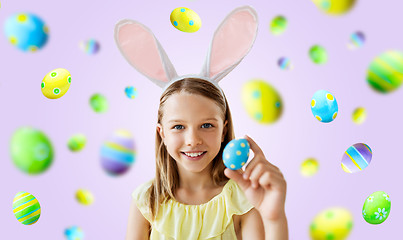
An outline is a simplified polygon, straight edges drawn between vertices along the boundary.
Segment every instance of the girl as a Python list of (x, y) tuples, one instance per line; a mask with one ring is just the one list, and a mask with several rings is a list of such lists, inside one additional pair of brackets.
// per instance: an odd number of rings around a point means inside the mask
[(126, 240), (141, 239), (288, 239), (288, 229), (284, 206), (285, 205), (286, 183), (282, 174), (278, 168), (267, 161), (261, 149), (250, 137), (246, 136), (254, 155), (244, 170), (234, 171), (225, 168), (222, 159), (222, 152), (227, 143), (234, 138), (234, 133), (230, 110), (225, 95), (217, 83), (236, 66), (248, 52), (253, 44), (257, 30), (257, 15), (251, 7), (242, 7), (231, 12), (216, 31), (202, 74), (178, 77), (161, 46), (149, 29), (137, 22), (126, 20), (119, 22), (115, 29), (115, 40), (120, 50), (129, 63), (151, 80), (164, 88), (158, 111), (158, 122), (156, 128), (156, 175), (154, 179), (137, 187), (132, 195), (133, 199), (130, 209)]

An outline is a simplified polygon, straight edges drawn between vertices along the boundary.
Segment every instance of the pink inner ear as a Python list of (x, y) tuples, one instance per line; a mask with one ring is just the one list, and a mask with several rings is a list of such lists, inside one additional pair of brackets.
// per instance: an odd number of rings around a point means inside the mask
[(210, 60), (210, 72), (209, 76), (210, 78), (221, 72), (230, 66), (241, 60), (247, 53), (253, 43), (256, 30), (256, 19), (247, 11), (241, 11), (234, 14), (226, 20), (226, 21), (216, 33), (212, 45)]
[(145, 75), (151, 78), (159, 80), (164, 82), (168, 82), (167, 76), (160, 56), (157, 43), (153, 35), (148, 30), (137, 24), (125, 24), (119, 28), (118, 37), (118, 41), (122, 51), (124, 55), (131, 65), (135, 67), (139, 71)]

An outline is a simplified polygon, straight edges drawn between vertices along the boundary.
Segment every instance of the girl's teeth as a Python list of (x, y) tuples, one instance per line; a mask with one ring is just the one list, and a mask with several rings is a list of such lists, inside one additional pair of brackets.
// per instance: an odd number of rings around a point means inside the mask
[(199, 152), (201, 153), (185, 153), (186, 155), (191, 157), (195, 157), (199, 156), (203, 154), (203, 152)]

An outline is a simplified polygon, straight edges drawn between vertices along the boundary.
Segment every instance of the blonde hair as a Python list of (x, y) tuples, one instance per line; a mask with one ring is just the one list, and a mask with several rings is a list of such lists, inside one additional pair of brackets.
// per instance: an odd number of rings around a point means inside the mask
[[(225, 166), (222, 159), (222, 151), (229, 141), (235, 138), (231, 114), (226, 97), (214, 84), (206, 80), (195, 78), (185, 78), (171, 84), (163, 93), (161, 97), (158, 112), (158, 123), (161, 123), (164, 105), (167, 99), (172, 95), (176, 93), (184, 92), (192, 94), (197, 94), (208, 98), (214, 101), (218, 105), (221, 110), (224, 123), (227, 119), (227, 129), (219, 152), (212, 162), (211, 174), (213, 182), (217, 186), (224, 181), (229, 180), (224, 174)], [(152, 220), (157, 216), (160, 205), (170, 199), (175, 199), (174, 194), (175, 190), (179, 187), (179, 175), (176, 162), (169, 154), (157, 130), (156, 133), (156, 143), (155, 147), (156, 155), (156, 175), (151, 185), (146, 194), (146, 202), (151, 214)]]

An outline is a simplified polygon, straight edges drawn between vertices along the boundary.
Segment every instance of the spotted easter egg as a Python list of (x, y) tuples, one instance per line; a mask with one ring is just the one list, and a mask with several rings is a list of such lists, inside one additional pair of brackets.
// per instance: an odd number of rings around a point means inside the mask
[(336, 100), (334, 96), (329, 92), (325, 90), (320, 90), (316, 92), (315, 93), (311, 100), (311, 110), (315, 118), (321, 122), (327, 123), (332, 121), (336, 118), (338, 111), (338, 105)]
[(64, 234), (67, 240), (83, 240), (84, 238), (84, 233), (82, 229), (80, 227), (76, 226), (72, 226), (66, 229), (65, 230)]
[(34, 175), (43, 173), (51, 166), (53, 159), (54, 154), (52, 145), (49, 139), (42, 131), (29, 127), (22, 127), (15, 131), (11, 139), (10, 146), (11, 153), (11, 157), (16, 167), (25, 173)]
[(76, 152), (80, 151), (85, 147), (86, 141), (86, 136), (82, 134), (75, 134), (69, 139), (67, 145), (70, 150), (74, 152)]
[(93, 55), (99, 52), (100, 46), (99, 42), (94, 39), (88, 39), (90, 40), (81, 41), (79, 45), (82, 51), (89, 55)]
[(367, 71), (367, 81), (372, 88), (376, 91), (382, 93), (389, 93), (399, 88), (403, 81), (403, 53), (399, 51), (387, 51), (376, 58), (371, 62), (369, 67)]
[(314, 63), (319, 65), (327, 63), (328, 57), (326, 50), (322, 46), (318, 45), (313, 45), (309, 50), (309, 56), (310, 58)]
[(123, 130), (118, 130), (102, 145), (100, 155), (101, 153), (101, 164), (104, 170), (109, 174), (114, 176), (123, 174), (127, 172), (131, 166), (135, 161), (136, 154), (133, 137), (129, 131)]
[(242, 168), (246, 163), (248, 159), (249, 155), (249, 151), (250, 147), (249, 143), (246, 139), (240, 138), (242, 139), (234, 139), (229, 142), (226, 146), (223, 151), (223, 156), (222, 156), (224, 164), (226, 167), (232, 170), (236, 170)]
[(62, 97), (68, 90), (70, 86), (71, 82), (71, 75), (68, 70), (62, 68), (58, 68), (53, 70), (46, 74), (41, 84), (41, 90), (44, 96), (50, 99), (56, 99)]
[(137, 97), (137, 92), (136, 88), (133, 87), (133, 86), (129, 86), (125, 88), (125, 92), (127, 97), (131, 99), (135, 99), (133, 98)]
[(90, 205), (94, 202), (94, 198), (93, 193), (88, 190), (84, 189), (80, 189), (76, 191), (76, 198), (79, 203), (83, 205)]
[(293, 64), (292, 66), (290, 59), (286, 57), (281, 57), (278, 61), (278, 63), (277, 61), (279, 67), (284, 70), (291, 70), (293, 68)]
[(344, 153), (342, 158), (341, 165), (343, 170), (348, 173), (354, 173), (360, 171), (364, 169), (370, 164), (372, 157), (372, 151), (370, 147), (366, 144), (362, 143), (356, 143), (348, 148)]
[(251, 118), (262, 124), (268, 124), (273, 123), (278, 120), (281, 115), (283, 106), (281, 97), (274, 87), (273, 87), (263, 80), (259, 79), (254, 79), (244, 84), (242, 88), (242, 101), (245, 109)]
[(319, 164), (318, 161), (314, 158), (309, 158), (302, 162), (300, 170), (301, 174), (306, 177), (310, 177), (314, 175), (318, 172), (319, 168)]
[(371, 195), (367, 197), (364, 203), (362, 211), (362, 215), (365, 221), (371, 224), (380, 224), (382, 223), (389, 217), (390, 213), (391, 205), (391, 201), (389, 195), (382, 191), (378, 191), (371, 194)]
[(170, 16), (170, 20), (173, 26), (177, 29), (183, 32), (193, 33), (199, 30), (201, 26), (201, 20), (197, 13), (190, 9), (185, 7), (179, 7), (177, 8), (176, 8), (172, 11)]
[(105, 113), (108, 109), (108, 102), (105, 96), (101, 95), (103, 94), (93, 94), (90, 98), (89, 102), (92, 109), (97, 113)]
[(19, 222), (25, 225), (31, 225), (37, 222), (40, 217), (41, 213), (41, 207), (38, 201), (32, 194), (22, 191), (16, 194), (13, 200), (13, 212), (15, 216)]
[(355, 4), (356, 0), (312, 0), (317, 7), (322, 11), (327, 14), (332, 15), (342, 15), (350, 11)]
[(363, 123), (366, 119), (367, 115), (366, 109), (362, 107), (359, 107), (355, 109), (352, 114), (352, 119), (354, 123), (358, 124), (358, 125)]
[(287, 19), (283, 16), (275, 16), (277, 17), (273, 18), (270, 24), (270, 29), (273, 35), (279, 35), (283, 33), (286, 30), (287, 26)]
[(348, 48), (354, 50), (352, 49), (357, 49), (362, 47), (364, 45), (365, 41), (365, 37), (364, 33), (358, 31), (351, 34), (350, 37), (348, 44)]
[(353, 227), (353, 217), (349, 210), (339, 207), (333, 207), (324, 210), (317, 214), (314, 219), (310, 225), (310, 235), (312, 240), (342, 240), (347, 239), (348, 236)]
[(4, 28), (6, 36), (10, 43), (15, 46), (19, 49), (23, 51), (35, 52), (45, 46), (48, 39), (48, 28), (45, 24), (43, 20), (35, 14), (27, 13), (18, 13), (13, 15), (6, 20)]

